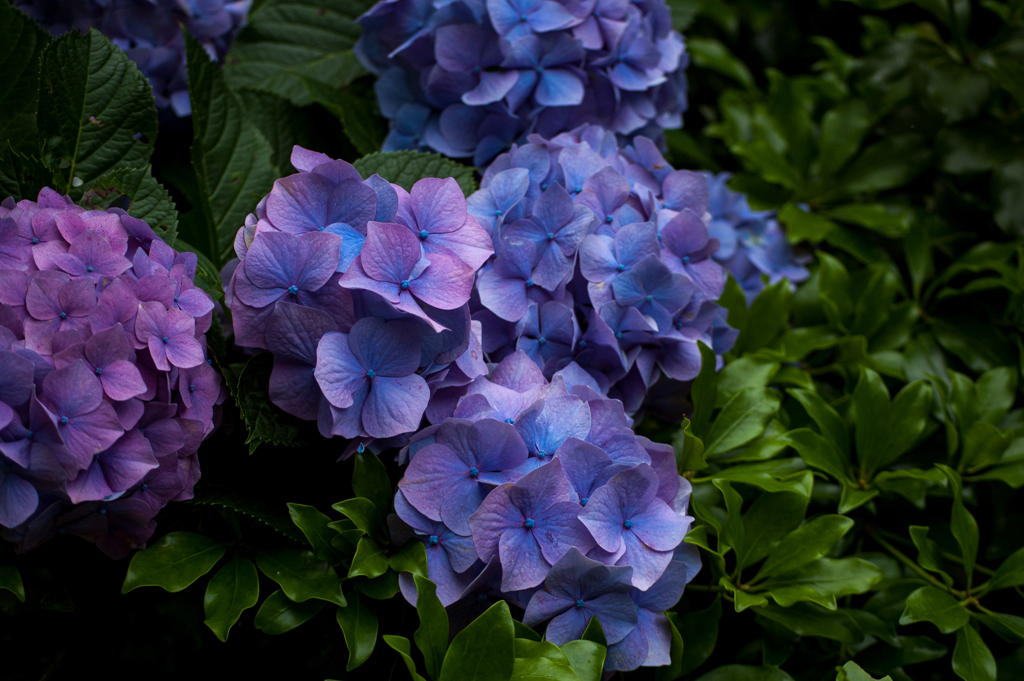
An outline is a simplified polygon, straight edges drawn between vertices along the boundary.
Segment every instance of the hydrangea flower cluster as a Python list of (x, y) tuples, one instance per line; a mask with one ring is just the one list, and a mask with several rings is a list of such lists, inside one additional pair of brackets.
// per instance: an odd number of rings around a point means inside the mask
[(252, 0), (16, 0), (14, 4), (55, 36), (75, 28), (84, 33), (95, 27), (134, 60), (151, 85), (158, 109), (170, 108), (178, 117), (191, 115), (191, 107), (187, 87), (185, 49), (182, 26), (204, 46), (212, 59), (219, 61), (226, 55), (233, 37), (246, 21)]
[(160, 240), (146, 223), (117, 210), (88, 211), (50, 189), (42, 189), (36, 201), (6, 199), (0, 206), (0, 521), (5, 539), (16, 543), (19, 552), (31, 549), (57, 533), (71, 533), (91, 541), (115, 559), (145, 544), (155, 529), (154, 515), (170, 501), (189, 499), (200, 472), (197, 451), (202, 440), (212, 432), (220, 403), (227, 397), (221, 378), (207, 358), (205, 333), (209, 329), (214, 303), (195, 283), (196, 255), (177, 252)]
[(548, 140), (536, 135), (496, 159), (485, 171), (480, 190), (468, 199), (469, 209), (491, 233), (496, 255), (481, 271), (477, 284), (479, 303), (473, 318), (482, 324), (483, 348), (492, 362), (518, 349), (527, 353), (548, 377), (572, 362), (594, 379), (600, 393), (621, 399), (630, 414), (639, 408), (647, 392), (661, 374), (682, 382), (694, 379), (700, 371), (701, 359), (697, 343), (700, 339), (721, 355), (731, 347), (737, 333), (725, 323), (726, 310), (716, 303), (726, 284), (726, 270), (714, 259), (720, 241), (709, 233), (708, 183), (702, 174), (672, 168), (649, 139), (637, 136), (633, 145), (620, 149), (614, 134), (600, 127), (586, 125)]
[(708, 208), (711, 218), (708, 228), (710, 237), (718, 239), (720, 247), (713, 257), (723, 264), (744, 290), (749, 304), (765, 287), (765, 276), (772, 285), (785, 278), (793, 285), (807, 279), (811, 275), (805, 267), (811, 256), (794, 252), (777, 220), (775, 211), (752, 211), (744, 194), (730, 190), (726, 183), (732, 176), (728, 173), (703, 173), (708, 181), (709, 199)]
[(479, 349), (480, 325), (471, 321), (469, 302), (476, 271), (493, 253), (490, 235), (467, 211), (466, 199), (454, 179), (422, 179), (408, 192), (376, 175), (364, 180), (351, 164), (296, 147), (290, 161), (300, 172), (279, 180), (236, 235), (235, 248), (238, 258), (225, 269), (227, 300), (232, 312), (236, 344), (270, 350), (275, 357), (269, 392), (273, 403), (299, 418), (316, 421), (323, 436), (338, 435), (362, 443), (372, 439), (393, 439), (417, 431), (432, 395), (443, 395), (487, 372)]
[[(691, 485), (677, 473), (673, 449), (635, 435), (621, 402), (603, 397), (588, 374), (571, 364), (548, 380), (527, 352), (518, 349), (473, 382), (456, 403), (453, 416), (416, 434), (399, 457), (409, 465), (399, 485), (389, 525), (395, 542), (421, 541), (427, 551), (428, 573), (456, 626), (481, 613), (493, 598), (503, 598), (525, 609), (524, 623), (532, 627), (547, 621), (546, 639), (558, 644), (580, 638), (593, 615), (600, 620), (609, 644), (606, 670), (624, 670), (669, 664), (670, 630), (662, 612), (675, 604), (700, 567), (699, 552), (682, 541), (693, 519), (686, 515)], [(404, 597), (416, 604), (416, 587), (408, 572), (398, 577)]]
[(364, 31), (355, 49), (365, 67), (380, 76), (375, 88), (381, 112), (392, 124), (383, 150), (429, 148), (451, 157), (470, 157), (481, 167), (529, 132), (550, 138), (583, 122), (598, 123), (623, 136), (641, 134), (657, 138), (663, 129), (680, 128), (687, 103), (687, 83), (684, 73), (688, 60), (682, 35), (672, 30), (669, 9), (663, 0), (382, 0), (359, 19)]

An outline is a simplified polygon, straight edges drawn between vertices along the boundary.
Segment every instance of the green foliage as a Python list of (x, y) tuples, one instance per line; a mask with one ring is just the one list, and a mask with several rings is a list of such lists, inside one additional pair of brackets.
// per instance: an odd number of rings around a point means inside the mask
[(245, 422), (248, 433), (247, 443), (251, 455), (261, 444), (268, 443), (280, 446), (297, 447), (304, 445), (300, 435), (300, 422), (294, 417), (285, 413), (269, 401), (269, 379), (273, 366), (273, 356), (269, 353), (262, 353), (254, 356), (246, 363), (239, 376), (235, 392), (240, 414)]
[(5, 74), (3, 83), (0, 87), (0, 139), (8, 140), (18, 148), (27, 145), (25, 150), (31, 153), (36, 151), (31, 144), (36, 135), (39, 94), (39, 57), (51, 41), (49, 35), (10, 4), (0, 2), (0, 73)]
[(346, 671), (351, 671), (364, 663), (371, 655), (376, 644), (378, 628), (378, 620), (374, 611), (363, 599), (358, 592), (353, 592), (349, 599), (348, 605), (337, 609), (337, 621), (342, 630), (349, 653), (349, 657), (346, 667)]
[(204, 598), (205, 623), (221, 641), (227, 641), (231, 627), (237, 622), (243, 611), (256, 605), (259, 597), (259, 579), (255, 565), (247, 558), (236, 556), (221, 567), (209, 582)]
[(383, 178), (408, 190), (420, 179), (432, 177), (446, 178), (451, 177), (457, 181), (466, 197), (476, 191), (477, 186), (473, 176), (473, 169), (450, 160), (440, 155), (413, 151), (399, 151), (397, 152), (377, 152), (357, 160), (353, 165), (365, 178), (376, 173)]
[(143, 586), (158, 586), (170, 592), (180, 592), (211, 570), (224, 554), (226, 549), (224, 545), (202, 535), (186, 532), (173, 532), (160, 538), (156, 543), (132, 557), (121, 591), (126, 593)]

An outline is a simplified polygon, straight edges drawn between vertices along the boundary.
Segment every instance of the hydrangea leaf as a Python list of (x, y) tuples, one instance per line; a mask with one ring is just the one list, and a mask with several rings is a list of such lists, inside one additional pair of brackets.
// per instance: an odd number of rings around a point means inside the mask
[(246, 442), (251, 455), (263, 442), (279, 446), (292, 447), (303, 446), (304, 442), (300, 437), (298, 420), (282, 411), (270, 402), (269, 393), (269, 380), (273, 365), (273, 356), (269, 353), (261, 353), (251, 358), (246, 364), (239, 377), (236, 397), (241, 415), (246, 424), (248, 435)]
[(409, 151), (376, 152), (358, 159), (353, 164), (365, 179), (375, 173), (388, 181), (401, 186), (409, 191), (418, 180), (426, 178), (446, 178), (451, 177), (457, 181), (464, 194), (469, 197), (477, 188), (473, 175), (473, 168), (457, 163), (437, 154)]
[(970, 620), (970, 616), (966, 608), (947, 592), (932, 586), (925, 586), (911, 593), (907, 598), (905, 608), (900, 620), (900, 624), (906, 625), (922, 621), (932, 622), (943, 634), (949, 634), (964, 626)]
[(120, 167), (141, 168), (147, 165), (157, 137), (157, 114), (149, 83), (127, 55), (95, 29), (85, 35), (75, 32), (65, 34), (48, 46), (41, 56), (41, 86), (39, 108), (39, 134), (44, 143), (43, 158), (54, 174), (56, 189), (77, 199), (98, 179)]
[(968, 624), (956, 631), (956, 643), (952, 657), (952, 667), (955, 674), (966, 681), (995, 681), (997, 668), (994, 657), (976, 629)]
[(290, 162), (290, 156), (295, 144), (308, 149), (314, 145), (311, 121), (304, 111), (286, 99), (270, 93), (249, 89), (241, 89), (236, 92), (244, 106), (244, 110), (248, 119), (254, 123), (267, 140), (272, 150), (271, 162), (285, 175), (295, 171)]
[(255, 124), (246, 118), (241, 100), (227, 88), (223, 74), (199, 43), (190, 36), (185, 36), (194, 137), (191, 156), (198, 183), (199, 206), (205, 225), (207, 243), (202, 246), (212, 261), (219, 266), (232, 256), (232, 244), (236, 231), (244, 222), (246, 215), (254, 210), (259, 198), (269, 192), (279, 172), (271, 162), (272, 150), (270, 144)]
[(453, 638), (444, 659), (439, 681), (506, 681), (511, 679), (514, 666), (514, 628), (508, 604), (501, 600), (492, 606)]
[(278, 635), (288, 632), (306, 622), (320, 612), (325, 605), (324, 601), (312, 600), (300, 603), (296, 603), (289, 599), (282, 590), (277, 590), (268, 597), (261, 606), (256, 615), (254, 625), (265, 634), (272, 635)]
[(51, 184), (51, 173), (38, 158), (21, 154), (9, 146), (10, 140), (0, 148), (0, 195), (4, 198), (10, 196), (18, 200), (26, 199), (33, 200), (37, 197), (40, 189)]
[[(414, 574), (417, 596), (416, 607), (420, 624), (414, 635), (414, 639), (423, 656), (427, 673), (431, 679), (439, 679), (448, 645), (449, 618), (436, 593), (436, 586), (430, 579)], [(421, 546), (421, 542), (413, 542)]]
[(341, 590), (341, 583), (334, 569), (326, 562), (319, 559), (310, 551), (283, 547), (259, 552), (256, 557), (257, 564), (262, 572), (268, 577), (279, 584), (286, 595), (293, 601), (299, 603), (312, 599), (318, 599), (344, 606), (347, 602)]
[(236, 623), (243, 611), (256, 605), (259, 595), (259, 579), (255, 565), (248, 558), (236, 556), (220, 568), (208, 584), (204, 599), (205, 623), (221, 641), (227, 641), (231, 627)]
[(336, 619), (342, 631), (349, 654), (346, 671), (350, 671), (362, 665), (371, 655), (376, 644), (378, 629), (378, 617), (371, 607), (363, 600), (358, 591), (354, 591), (350, 594), (348, 606), (337, 608)]
[(411, 676), (413, 681), (426, 681), (423, 677), (417, 673), (415, 663), (411, 655), (411, 645), (409, 640), (404, 637), (392, 635), (384, 635), (382, 638), (389, 647), (398, 652)]
[(20, 149), (31, 153), (38, 150), (36, 119), (39, 99), (39, 62), (42, 51), (52, 42), (50, 36), (33, 21), (9, 3), (3, 3), (0, 7), (0, 72), (5, 76), (0, 87), (0, 140), (8, 140)]
[(26, 597), (23, 582), (19, 570), (12, 566), (0, 566), (0, 588), (9, 591), (15, 595), (19, 601), (24, 602)]
[(91, 207), (116, 205), (120, 198), (125, 197), (130, 203), (127, 209), (129, 215), (143, 220), (169, 245), (174, 246), (177, 234), (178, 216), (176, 206), (169, 193), (152, 175), (152, 168), (148, 165), (144, 168), (120, 168), (98, 179), (84, 196), (85, 204)]
[(359, 541), (348, 574), (349, 578), (361, 576), (373, 579), (382, 575), (389, 569), (388, 559), (383, 549), (372, 540), (364, 536)]
[(188, 532), (172, 532), (159, 539), (156, 543), (135, 554), (132, 558), (121, 592), (126, 593), (142, 586), (158, 586), (170, 592), (181, 591), (209, 572), (225, 553), (226, 548), (224, 544), (199, 534)]
[(315, 103), (303, 81), (308, 79), (332, 87), (341, 87), (365, 72), (352, 50), (361, 30), (353, 21), (374, 3), (364, 0), (279, 0), (262, 4), (249, 15), (247, 27), (237, 36), (225, 61), (225, 77), (233, 88), (248, 88), (272, 93), (289, 100), (300, 107)]
[(365, 81), (361, 79), (343, 89), (333, 86), (325, 85), (312, 79), (304, 79), (304, 83), (310, 95), (341, 122), (346, 136), (360, 154), (367, 155), (379, 152), (387, 134), (387, 123), (381, 116), (373, 91), (365, 86)]

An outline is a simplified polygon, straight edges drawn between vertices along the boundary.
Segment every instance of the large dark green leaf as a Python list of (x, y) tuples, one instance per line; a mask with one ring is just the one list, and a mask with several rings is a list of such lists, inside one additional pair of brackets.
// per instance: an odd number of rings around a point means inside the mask
[(781, 606), (786, 607), (800, 601), (811, 601), (835, 610), (835, 597), (864, 593), (881, 580), (884, 576), (881, 570), (871, 563), (859, 558), (847, 558), (839, 559), (819, 558), (789, 572), (775, 576), (758, 586), (758, 590), (766, 592)]
[(347, 577), (352, 578), (362, 576), (371, 579), (381, 576), (387, 572), (389, 565), (388, 557), (384, 551), (378, 544), (368, 537), (364, 537), (359, 539), (355, 553)]
[(143, 586), (158, 586), (170, 592), (181, 591), (210, 571), (225, 553), (225, 545), (202, 535), (188, 532), (172, 532), (162, 537), (155, 543), (133, 556), (120, 592), (125, 593)]
[(1007, 588), (1024, 585), (1024, 547), (1013, 553), (1001, 563), (999, 567), (986, 585), (988, 590), (993, 590)]
[(442, 666), (448, 646), (449, 621), (447, 613), (436, 594), (436, 585), (427, 578), (416, 575), (414, 577), (417, 593), (416, 607), (420, 623), (414, 635), (414, 639), (424, 658), (427, 673), (431, 679), (439, 679), (442, 672)]
[(282, 590), (277, 590), (268, 597), (261, 606), (256, 615), (254, 622), (256, 628), (269, 635), (278, 635), (288, 632), (306, 622), (320, 612), (325, 605), (324, 601), (318, 600), (311, 600), (300, 603), (296, 603), (289, 599)]
[(978, 631), (970, 625), (965, 625), (956, 632), (956, 644), (952, 657), (952, 669), (958, 676), (966, 681), (996, 681), (996, 664), (993, 655), (982, 639)]
[(209, 582), (204, 598), (205, 623), (221, 641), (226, 641), (231, 628), (237, 621), (243, 611), (256, 605), (259, 597), (259, 579), (255, 565), (248, 558), (236, 556), (221, 567)]
[(36, 200), (39, 192), (42, 188), (52, 184), (52, 175), (47, 167), (37, 158), (33, 156), (27, 156), (12, 149), (6, 141), (0, 147), (0, 197), (5, 199), (9, 196), (19, 200)]
[(332, 508), (348, 517), (356, 526), (360, 530), (376, 541), (382, 543), (386, 542), (388, 534), (381, 516), (373, 502), (363, 497), (358, 497), (333, 504)]
[(46, 48), (41, 57), (41, 87), (39, 105), (39, 132), (45, 146), (43, 157), (54, 173), (55, 189), (77, 198), (99, 178), (119, 168), (145, 168), (157, 137), (157, 114), (149, 83), (127, 55), (95, 29), (85, 35), (75, 32), (65, 34)]
[(357, 591), (351, 591), (348, 600), (348, 605), (337, 609), (336, 618), (339, 625), (342, 630), (349, 653), (346, 671), (350, 671), (362, 665), (369, 658), (373, 651), (376, 643), (378, 628), (378, 619), (376, 614), (370, 606)]
[(968, 611), (949, 592), (930, 586), (925, 586), (913, 592), (907, 597), (905, 609), (900, 619), (900, 624), (910, 624), (922, 621), (932, 622), (943, 634), (949, 634), (964, 626), (970, 619)]
[(254, 210), (261, 197), (269, 192), (279, 171), (271, 163), (271, 146), (257, 126), (246, 118), (241, 100), (228, 89), (221, 71), (198, 42), (186, 34), (186, 48), (194, 140), (191, 154), (192, 164), (198, 181), (199, 203), (198, 209), (202, 215), (205, 243), (199, 244), (193, 234), (186, 237), (205, 252), (217, 266), (222, 266), (232, 255), (231, 248), (236, 231), (243, 226), (246, 215)]
[(461, 631), (452, 641), (445, 656), (440, 675), (440, 681), (506, 681), (511, 679), (514, 666), (514, 628), (508, 605), (503, 601), (499, 601)]
[(5, 74), (0, 84), (0, 144), (7, 146), (1, 141), (9, 140), (14, 147), (30, 153), (38, 153), (37, 126), (37, 113), (39, 98), (39, 62), (42, 51), (51, 41), (49, 35), (33, 21), (9, 4), (0, 2), (0, 73)]
[(383, 639), (388, 646), (399, 653), (413, 681), (425, 681), (423, 677), (417, 673), (415, 662), (412, 657), (411, 645), (408, 639), (404, 637), (391, 635), (383, 635)]
[(108, 206), (120, 197), (126, 197), (130, 202), (128, 209), (129, 215), (145, 221), (167, 244), (174, 246), (177, 234), (178, 216), (175, 204), (169, 193), (152, 175), (152, 169), (148, 166), (142, 168), (120, 168), (97, 180), (83, 198), (91, 205)]
[(341, 583), (334, 569), (327, 563), (319, 559), (310, 551), (290, 548), (277, 548), (262, 551), (257, 554), (256, 561), (261, 571), (268, 577), (279, 584), (286, 595), (293, 601), (299, 603), (312, 599), (322, 600), (342, 606), (346, 606), (346, 600), (341, 590)]
[(304, 535), (318, 558), (329, 560), (335, 556), (331, 542), (337, 533), (329, 527), (331, 519), (312, 506), (291, 503), (287, 504), (291, 519)]

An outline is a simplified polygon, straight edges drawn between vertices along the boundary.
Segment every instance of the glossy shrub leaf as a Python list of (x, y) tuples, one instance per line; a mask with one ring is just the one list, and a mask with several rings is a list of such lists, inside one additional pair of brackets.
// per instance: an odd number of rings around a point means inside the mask
[(840, 186), (845, 193), (854, 193), (880, 191), (907, 183), (925, 169), (931, 158), (931, 151), (926, 145), (923, 136), (915, 134), (890, 135), (865, 149), (846, 169), (839, 178)]
[(846, 558), (838, 559), (820, 558), (789, 572), (773, 577), (758, 586), (759, 590), (767, 592), (780, 606), (787, 607), (799, 601), (808, 600), (831, 609), (835, 609), (835, 598), (847, 595), (864, 593), (881, 580), (884, 576), (881, 570), (873, 564), (860, 558)]
[(602, 625), (596, 616), (592, 616), (580, 640), (590, 641), (602, 645), (607, 646), (607, 640)]
[(264, 601), (257, 613), (254, 622), (256, 628), (269, 635), (278, 635), (288, 632), (309, 620), (320, 612), (325, 605), (324, 601), (312, 600), (300, 603), (293, 602), (282, 590), (277, 590)]
[(966, 681), (996, 681), (996, 665), (994, 657), (976, 629), (967, 624), (956, 631), (956, 643), (952, 657), (952, 667), (955, 674)]
[(607, 650), (605, 646), (589, 641), (577, 640), (566, 643), (559, 647), (574, 671), (581, 681), (600, 681)]
[(892, 681), (891, 676), (885, 676), (880, 679), (876, 679), (863, 670), (863, 669), (853, 661), (849, 661), (840, 669), (837, 677), (837, 681)]
[(779, 395), (771, 390), (763, 388), (749, 388), (739, 392), (726, 404), (713, 423), (705, 441), (705, 456), (708, 457), (732, 450), (756, 438), (764, 431), (767, 424), (777, 411), (780, 403)]
[(967, 575), (968, 587), (972, 584), (974, 568), (979, 544), (979, 529), (976, 521), (964, 504), (962, 494), (962, 481), (959, 475), (951, 469), (941, 464), (937, 464), (945, 474), (949, 482), (949, 488), (953, 498), (953, 505), (950, 523), (950, 528), (960, 548), (964, 569)]
[(798, 401), (818, 427), (820, 433), (842, 454), (848, 454), (850, 450), (850, 437), (848, 428), (842, 418), (835, 409), (815, 392), (808, 390), (794, 389), (786, 391)]
[(299, 421), (294, 417), (285, 413), (270, 402), (269, 393), (269, 380), (273, 365), (273, 355), (269, 353), (260, 353), (249, 359), (238, 378), (238, 386), (235, 394), (241, 416), (245, 422), (248, 434), (246, 441), (251, 455), (261, 444), (268, 443), (278, 446), (293, 447), (302, 446), (303, 442), (299, 434)]
[(722, 609), (722, 598), (717, 596), (710, 607), (703, 610), (687, 612), (678, 616), (678, 626), (684, 645), (680, 674), (686, 674), (700, 667), (712, 654), (716, 646)]
[(779, 439), (795, 449), (803, 461), (809, 466), (828, 473), (838, 480), (845, 480), (849, 475), (849, 462), (831, 442), (821, 435), (809, 429), (803, 428), (790, 431), (779, 436)]
[(0, 90), (0, 140), (10, 140), (15, 147), (30, 153), (38, 152), (37, 127), (37, 114), (39, 98), (39, 67), (40, 55), (51, 41), (50, 36), (33, 21), (9, 4), (0, 4), (0, 73), (5, 74)]
[(305, 537), (317, 557), (328, 561), (334, 556), (331, 541), (337, 533), (329, 527), (331, 519), (312, 506), (292, 503), (287, 504), (291, 519)]
[(909, 530), (911, 539), (918, 550), (917, 563), (925, 569), (938, 574), (948, 586), (952, 586), (953, 582), (952, 578), (945, 572), (941, 550), (936, 542), (928, 538), (929, 527), (911, 526)]
[(237, 622), (243, 611), (256, 605), (259, 597), (259, 579), (255, 565), (248, 558), (236, 556), (222, 566), (214, 575), (208, 584), (204, 599), (205, 624), (212, 630), (219, 640), (227, 641), (231, 627)]
[(737, 564), (741, 569), (759, 562), (775, 550), (781, 540), (800, 525), (807, 511), (808, 496), (798, 493), (778, 492), (763, 494), (757, 497), (742, 517), (745, 540), (743, 546), (735, 547)]
[(851, 519), (838, 515), (823, 515), (815, 518), (786, 535), (768, 557), (756, 575), (755, 580), (765, 577), (784, 574), (805, 564), (828, 555), (839, 541), (855, 525)]
[(385, 467), (381, 460), (368, 450), (355, 453), (355, 467), (352, 479), (352, 486), (356, 497), (362, 497), (371, 501), (382, 516), (386, 517), (391, 510), (394, 494), (392, 486)]
[(414, 579), (417, 592), (417, 600), (416, 607), (420, 624), (414, 635), (414, 640), (423, 656), (427, 673), (431, 679), (440, 679), (448, 644), (449, 621), (447, 613), (436, 594), (436, 585), (424, 577), (415, 574)]
[(54, 173), (55, 189), (76, 199), (99, 178), (119, 168), (144, 168), (150, 158), (157, 136), (157, 115), (149, 83), (127, 55), (95, 29), (85, 35), (75, 32), (64, 34), (45, 49), (41, 58), (41, 86), (39, 104), (39, 134), (44, 143), (43, 158)]
[(786, 672), (774, 667), (766, 666), (751, 666), (734, 664), (722, 666), (699, 677), (697, 681), (792, 681), (792, 677)]
[(387, 645), (397, 652), (398, 652), (406, 667), (413, 681), (424, 681), (423, 677), (416, 671), (416, 666), (411, 654), (411, 645), (408, 639), (404, 637), (391, 635), (383, 635), (383, 639)]
[(440, 674), (439, 681), (501, 681), (511, 679), (514, 665), (514, 627), (507, 602), (501, 601), (492, 606), (455, 636), (446, 652)]
[(133, 556), (120, 592), (125, 593), (143, 586), (158, 586), (170, 592), (181, 591), (210, 571), (225, 553), (225, 545), (202, 535), (188, 532), (172, 532), (162, 537), (156, 542)]
[(389, 565), (387, 556), (384, 550), (369, 538), (364, 537), (359, 540), (348, 574), (349, 578), (361, 576), (373, 579), (382, 575), (388, 570)]
[(473, 169), (450, 160), (440, 155), (413, 151), (396, 151), (394, 152), (379, 152), (360, 158), (352, 165), (366, 178), (376, 173), (388, 181), (401, 186), (408, 191), (416, 181), (427, 177), (453, 178), (458, 182), (464, 193), (469, 197), (477, 188), (473, 175)]
[(988, 590), (996, 590), (1024, 585), (1024, 548), (1018, 550), (1005, 559), (999, 566), (995, 573), (986, 584)]
[(318, 599), (344, 606), (346, 603), (337, 574), (328, 563), (316, 557), (311, 551), (291, 548), (278, 548), (259, 552), (256, 557), (257, 564), (262, 572), (268, 577), (279, 584), (286, 595), (293, 601), (299, 603), (312, 599)]
[(717, 40), (709, 38), (692, 38), (687, 43), (687, 48), (690, 53), (693, 63), (698, 67), (710, 69), (731, 78), (746, 87), (751, 87), (754, 83), (753, 77), (744, 63), (733, 55), (724, 44)]
[(19, 601), (24, 602), (26, 595), (21, 575), (19, 571), (16, 567), (4, 565), (6, 566), (0, 566), (0, 588), (9, 591), (15, 595)]
[[(728, 363), (718, 374), (717, 389), (714, 398), (714, 406), (720, 408), (739, 392), (747, 388), (765, 388), (779, 370), (779, 362), (752, 356), (745, 356)], [(692, 399), (697, 403), (698, 397), (694, 395)]]
[(397, 573), (406, 572), (427, 579), (428, 567), (425, 545), (419, 541), (409, 541), (396, 552), (388, 558), (389, 567)]
[(349, 518), (356, 526), (360, 530), (376, 541), (385, 542), (388, 535), (380, 515), (374, 503), (366, 498), (358, 497), (333, 504), (332, 508)]
[(967, 624), (970, 619), (968, 611), (949, 592), (930, 586), (925, 586), (913, 592), (907, 597), (905, 609), (900, 619), (900, 624), (906, 625), (922, 621), (932, 622), (944, 634), (952, 633)]
[(378, 619), (376, 613), (357, 591), (352, 591), (348, 599), (348, 605), (337, 609), (336, 618), (344, 637), (349, 653), (346, 671), (350, 671), (362, 665), (371, 655), (376, 644), (378, 628)]
[(714, 480), (740, 482), (756, 486), (768, 492), (793, 492), (809, 498), (813, 484), (813, 476), (801, 459), (778, 459), (761, 462), (728, 467), (712, 475)]
[(691, 388), (691, 399), (694, 405), (694, 411), (690, 420), (692, 427), (692, 432), (699, 437), (705, 433), (710, 423), (716, 400), (718, 375), (716, 369), (716, 360), (714, 351), (708, 346), (699, 340), (697, 344), (701, 357), (701, 369)]
[(839, 105), (825, 113), (822, 119), (819, 141), (819, 153), (816, 165), (818, 174), (823, 177), (834, 176), (856, 154), (863, 138), (870, 126), (872, 115), (866, 103), (859, 99), (852, 99), (840, 103)]
[(373, 4), (364, 0), (277, 0), (259, 5), (248, 18), (248, 25), (236, 38), (226, 62), (225, 71), (229, 83), (236, 88), (249, 88), (273, 93), (301, 107), (315, 102), (305, 82), (312, 81), (326, 86), (341, 87), (365, 72), (351, 50), (361, 30), (353, 21)]
[[(191, 158), (198, 186), (199, 210), (202, 217), (202, 234), (186, 237), (195, 245), (203, 249), (211, 260), (219, 267), (232, 257), (232, 243), (247, 214), (253, 211), (260, 198), (269, 192), (279, 171), (271, 164), (272, 151), (269, 143), (254, 123), (246, 118), (241, 100), (228, 89), (222, 72), (196, 40), (186, 34), (186, 52), (194, 137)], [(204, 237), (201, 243), (196, 236)]]

